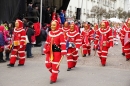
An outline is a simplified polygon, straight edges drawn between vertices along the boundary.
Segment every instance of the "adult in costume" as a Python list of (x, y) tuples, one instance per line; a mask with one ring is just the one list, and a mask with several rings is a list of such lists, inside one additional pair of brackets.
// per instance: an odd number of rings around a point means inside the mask
[(12, 39), (11, 46), (10, 48), (12, 49), (11, 52), (10, 62), (7, 66), (13, 67), (16, 61), (16, 59), (19, 55), (19, 62), (18, 66), (23, 66), (25, 62), (25, 56), (26, 58), (25, 53), (26, 39), (26, 32), (24, 28), (23, 30), (23, 24), (21, 20), (16, 20), (15, 25), (15, 26)]
[(130, 17), (127, 21), (125, 26), (124, 27), (123, 33), (124, 43), (124, 52), (126, 57), (126, 61), (130, 60)]
[(66, 48), (66, 44), (65, 42), (63, 33), (62, 33), (60, 29), (59, 31), (59, 25), (58, 21), (54, 20), (51, 22), (51, 31), (50, 31), (46, 41), (45, 44), (44, 52), (46, 55), (46, 59), (45, 64), (48, 69), (51, 73), (50, 82), (50, 84), (55, 83), (57, 80), (59, 70), (59, 66), (58, 66), (62, 58), (62, 56), (66, 54), (67, 53)]
[(84, 32), (83, 30), (81, 34), (82, 42), (82, 53), (83, 57), (87, 57), (86, 56), (87, 53), (90, 57), (91, 51), (91, 44), (93, 40), (93, 34), (94, 34), (93, 30), (90, 30), (90, 25), (88, 24), (84, 24)]
[(108, 49), (111, 47), (113, 47), (113, 41), (112, 30), (109, 26), (109, 22), (104, 20), (104, 21), (101, 22), (101, 28), (99, 28), (99, 29), (96, 36), (95, 41), (96, 46), (98, 46), (98, 54), (101, 61), (102, 66), (105, 66), (106, 65), (106, 61), (108, 52)]
[(72, 23), (70, 25), (70, 30), (71, 31), (67, 32), (66, 36), (67, 34), (67, 40), (66, 44), (67, 48), (67, 57), (68, 67), (67, 71), (70, 71), (71, 69), (71, 68), (75, 67), (78, 59), (78, 49), (80, 48), (81, 44), (81, 40), (79, 32), (78, 33), (75, 29), (75, 25), (76, 24)]

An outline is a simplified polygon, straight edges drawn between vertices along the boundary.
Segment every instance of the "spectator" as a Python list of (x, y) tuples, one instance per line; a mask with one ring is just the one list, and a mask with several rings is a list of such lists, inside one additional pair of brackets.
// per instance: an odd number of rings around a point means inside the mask
[(65, 15), (63, 11), (64, 10), (61, 10), (60, 15), (61, 23), (64, 24), (65, 20)]
[(27, 15), (28, 17), (32, 16), (33, 7), (32, 9), (32, 7), (33, 5), (31, 1), (28, 5), (27, 10)]
[(45, 24), (41, 30), (41, 34), (42, 32), (41, 37), (42, 42), (41, 51), (42, 55), (45, 55), (43, 51), (46, 39), (47, 39), (47, 31), (46, 33), (47, 26)]
[(42, 11), (42, 25), (44, 25), (45, 21), (46, 10), (43, 4)]
[(35, 20), (37, 20), (40, 16), (38, 9), (38, 6), (35, 6), (33, 10), (33, 14), (32, 12), (34, 19)]
[(29, 21), (31, 22), (28, 22), (28, 28), (26, 29), (26, 33), (28, 37), (29, 43), (27, 43), (26, 48), (27, 54), (27, 58), (32, 58), (33, 57), (32, 54), (31, 50), (32, 46), (32, 42), (31, 37), (34, 35), (33, 22)]
[(46, 11), (46, 14), (45, 23), (50, 24), (51, 22), (51, 14), (50, 7), (48, 7)]
[(4, 26), (0, 26), (0, 63), (5, 62), (6, 62), (3, 58), (4, 47), (6, 38), (5, 36), (4, 29), (5, 31)]

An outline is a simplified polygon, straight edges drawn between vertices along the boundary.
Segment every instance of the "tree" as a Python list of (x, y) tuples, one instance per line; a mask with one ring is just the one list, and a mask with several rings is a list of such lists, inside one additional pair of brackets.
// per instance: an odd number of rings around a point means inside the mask
[(119, 19), (123, 17), (122, 12), (123, 14), (123, 9), (119, 7), (116, 11)]
[(98, 20), (98, 24), (99, 22), (102, 18), (104, 15), (105, 17), (106, 11), (107, 10), (103, 8), (98, 6), (93, 6), (91, 10), (92, 13), (93, 11), (93, 13), (97, 19)]
[(124, 21), (125, 21), (128, 16), (128, 13), (125, 11), (122, 12), (122, 17)]

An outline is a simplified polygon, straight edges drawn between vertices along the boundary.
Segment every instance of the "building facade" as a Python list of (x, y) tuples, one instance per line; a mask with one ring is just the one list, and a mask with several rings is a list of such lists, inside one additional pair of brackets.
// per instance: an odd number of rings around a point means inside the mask
[[(88, 21), (94, 23), (94, 22), (98, 23), (100, 21), (98, 20), (100, 16), (100, 20), (112, 17), (117, 17), (116, 12), (116, 10), (120, 8), (121, 9), (125, 10), (125, 3), (127, 3), (126, 0), (70, 0), (70, 2), (67, 9), (66, 13), (67, 17), (71, 17), (75, 18), (77, 10), (77, 8), (81, 8), (81, 12), (80, 19), (82, 21)], [(93, 12), (92, 10), (93, 8)], [(127, 10), (127, 7), (126, 8)], [(95, 12), (96, 11), (98, 12)]]

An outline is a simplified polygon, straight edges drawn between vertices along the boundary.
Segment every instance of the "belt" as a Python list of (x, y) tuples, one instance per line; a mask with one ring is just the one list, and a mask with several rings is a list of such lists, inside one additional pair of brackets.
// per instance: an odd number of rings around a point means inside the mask
[(55, 44), (53, 44), (52, 47), (52, 51), (55, 52), (61, 52), (61, 50), (59, 46)]

